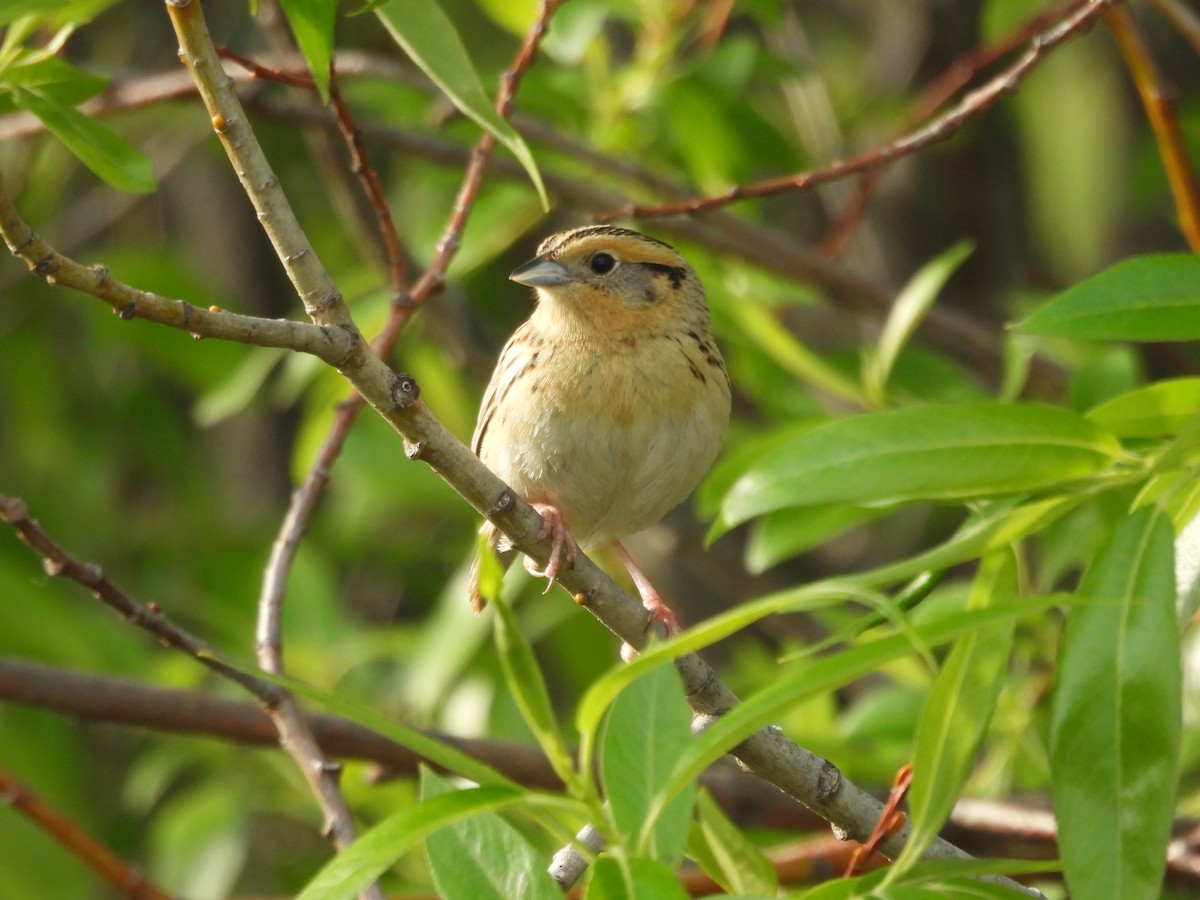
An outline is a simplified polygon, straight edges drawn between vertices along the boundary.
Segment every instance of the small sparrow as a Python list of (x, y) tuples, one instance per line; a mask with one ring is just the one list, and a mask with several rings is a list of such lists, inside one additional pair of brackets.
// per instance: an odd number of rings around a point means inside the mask
[[(536, 289), (537, 308), (505, 345), (485, 394), (471, 446), (480, 459), (538, 511), (543, 521), (540, 538), (552, 538), (552, 552), (544, 573), (526, 559), (526, 569), (553, 584), (562, 566), (574, 562), (578, 547), (588, 550), (612, 543), (631, 575), (646, 608), (673, 633), (678, 628), (669, 609), (619, 541), (654, 524), (686, 498), (713, 463), (722, 442), (730, 414), (731, 388), (723, 360), (712, 338), (704, 290), (695, 272), (670, 245), (628, 229), (593, 225), (550, 236), (539, 246), (536, 257), (513, 271), (510, 279)], [(506, 568), (516, 552), (490, 522), (483, 531)], [(477, 558), (470, 574), (470, 601), (477, 613), (483, 607)]]

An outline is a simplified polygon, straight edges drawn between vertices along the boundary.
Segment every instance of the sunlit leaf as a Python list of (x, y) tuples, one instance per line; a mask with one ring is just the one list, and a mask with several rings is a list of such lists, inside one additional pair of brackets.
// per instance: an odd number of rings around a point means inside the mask
[[(481, 813), (455, 822), (429, 835), (425, 841), (432, 875), (440, 897), (444, 900), (507, 900), (520, 897), (535, 900), (561, 900), (562, 892), (547, 872), (542, 858), (517, 829), (496, 813)], [(455, 789), (451, 783), (423, 768), (421, 774), (421, 801), (452, 793)]]
[(406, 53), (442, 90), (458, 109), (491, 133), (515, 155), (530, 177), (545, 208), (549, 205), (542, 179), (532, 155), (524, 141), (508, 122), (497, 113), (485, 92), (469, 55), (451, 21), (434, 0), (391, 0), (375, 10), (389, 32)]
[(1162, 381), (1132, 390), (1115, 397), (1088, 411), (1087, 417), (1122, 437), (1158, 437), (1177, 433), (1184, 423), (1200, 412), (1200, 378), (1180, 378)]
[(1190, 254), (1162, 254), (1129, 259), (1080, 282), (1046, 303), (1016, 327), (1020, 330), (1035, 334), (1097, 339), (1143, 341), (1185, 341), (1200, 338), (1200, 257)]
[(969, 242), (960, 242), (940, 254), (917, 271), (896, 297), (875, 349), (865, 361), (863, 371), (866, 393), (876, 405), (883, 405), (888, 379), (901, 351), (935, 302), (943, 286), (974, 249)]
[(152, 165), (146, 156), (126, 143), (102, 125), (68, 106), (37, 90), (17, 87), (13, 89), (13, 97), (19, 107), (35, 115), (94, 173), (115, 188), (132, 193), (148, 193), (155, 190), (156, 184)]
[(784, 507), (835, 502), (878, 505), (917, 500), (960, 500), (984, 498), (1054, 486), (1098, 472), (1111, 462), (1121, 449), (1112, 435), (1080, 416), (1065, 409), (1035, 405), (968, 403), (909, 407), (836, 420), (808, 431), (759, 460), (733, 487), (722, 506), (722, 519), (729, 525)]
[(281, 0), (281, 4), (296, 42), (310, 69), (323, 101), (328, 102), (329, 96), (330, 66), (334, 42), (334, 29), (339, 0)]

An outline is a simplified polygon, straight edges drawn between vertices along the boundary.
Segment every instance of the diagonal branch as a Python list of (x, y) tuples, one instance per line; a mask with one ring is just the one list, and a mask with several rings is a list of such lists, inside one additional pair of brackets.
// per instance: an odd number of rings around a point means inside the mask
[(171, 900), (171, 895), (151, 883), (138, 869), (116, 855), (90, 835), (77, 823), (0, 766), (0, 801), (23, 814), (92, 869), (119, 894), (132, 900)]
[(968, 122), (990, 108), (1000, 97), (1014, 92), (1028, 75), (1049, 53), (1086, 29), (1122, 0), (1094, 0), (1075, 9), (1059, 23), (1033, 37), (1026, 52), (1013, 64), (943, 114), (886, 145), (841, 161), (836, 161), (818, 169), (766, 180), (748, 185), (738, 185), (719, 195), (693, 198), (656, 205), (625, 205), (593, 217), (597, 221), (606, 222), (622, 218), (644, 219), (711, 212), (744, 199), (765, 197), (809, 189), (853, 175), (867, 173), (887, 166), (898, 159), (950, 138)]

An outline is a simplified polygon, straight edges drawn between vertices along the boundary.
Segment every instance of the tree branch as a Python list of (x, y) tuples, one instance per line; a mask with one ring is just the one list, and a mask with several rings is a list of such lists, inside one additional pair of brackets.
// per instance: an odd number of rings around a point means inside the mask
[(1058, 24), (1034, 36), (1027, 50), (1018, 61), (982, 86), (969, 94), (947, 112), (884, 146), (855, 156), (847, 160), (830, 163), (819, 169), (766, 180), (748, 185), (738, 185), (719, 195), (693, 198), (656, 205), (627, 204), (594, 216), (595, 221), (606, 222), (622, 218), (644, 219), (709, 212), (748, 198), (758, 198), (809, 189), (853, 175), (866, 173), (889, 165), (898, 159), (950, 138), (968, 122), (990, 108), (1000, 97), (1015, 91), (1027, 75), (1056, 48), (1089, 27), (1100, 16), (1118, 4), (1122, 0), (1094, 0), (1077, 8)]
[(171, 900), (171, 895), (154, 885), (138, 869), (119, 857), (92, 837), (77, 823), (61, 812), (6, 770), (0, 766), (0, 801), (20, 812), (81, 860), (122, 896), (134, 900)]

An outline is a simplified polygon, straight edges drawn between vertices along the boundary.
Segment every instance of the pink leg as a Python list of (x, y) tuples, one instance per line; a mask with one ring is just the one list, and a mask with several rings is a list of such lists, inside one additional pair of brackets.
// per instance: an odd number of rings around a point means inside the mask
[(644, 607), (659, 621), (665, 626), (668, 636), (677, 635), (680, 631), (675, 615), (666, 605), (657, 591), (629, 553), (619, 541), (614, 541), (613, 545), (633, 580), (641, 597)]
[(552, 543), (551, 555), (544, 571), (539, 571), (535, 563), (526, 556), (524, 563), (526, 570), (537, 577), (544, 577), (548, 579), (547, 592), (554, 586), (564, 558), (568, 565), (575, 563), (578, 548), (558, 508), (550, 504), (535, 502), (531, 504), (542, 517), (542, 525), (538, 535), (539, 540), (551, 537)]

